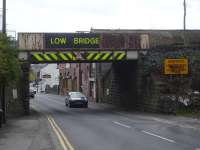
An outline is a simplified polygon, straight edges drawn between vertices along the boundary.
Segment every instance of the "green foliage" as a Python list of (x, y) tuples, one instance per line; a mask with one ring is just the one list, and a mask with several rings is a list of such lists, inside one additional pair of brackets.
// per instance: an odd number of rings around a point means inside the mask
[(12, 47), (12, 44), (10, 39), (5, 35), (1, 33), (0, 34), (0, 84), (2, 83), (7, 84), (11, 82), (15, 82), (18, 79), (20, 70), (18, 58), (17, 60), (17, 53), (16, 49)]

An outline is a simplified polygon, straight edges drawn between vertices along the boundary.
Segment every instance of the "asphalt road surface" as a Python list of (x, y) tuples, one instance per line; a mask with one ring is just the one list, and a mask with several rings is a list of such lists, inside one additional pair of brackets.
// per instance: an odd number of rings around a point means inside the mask
[(70, 108), (66, 107), (64, 101), (64, 97), (60, 96), (43, 94), (37, 94), (35, 98), (31, 100), (31, 106), (46, 117), (61, 146), (65, 150), (111, 150), (200, 150), (200, 131), (191, 128), (184, 128), (180, 126), (164, 122), (160, 122), (149, 118), (142, 115), (135, 115), (128, 117), (113, 109), (102, 105), (93, 104), (89, 104), (89, 108)]

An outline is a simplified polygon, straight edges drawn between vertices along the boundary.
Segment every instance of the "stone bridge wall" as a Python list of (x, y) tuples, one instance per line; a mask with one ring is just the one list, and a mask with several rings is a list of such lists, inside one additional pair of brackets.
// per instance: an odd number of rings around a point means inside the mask
[[(165, 51), (153, 51), (149, 52), (145, 55), (139, 57), (138, 69), (138, 100), (137, 104), (140, 109), (155, 112), (167, 112), (171, 113), (175, 112), (177, 108), (176, 104), (170, 101), (166, 102), (161, 98), (168, 96), (187, 96), (188, 93), (195, 90), (200, 90), (200, 63), (200, 50), (196, 49), (184, 49), (176, 51), (171, 50)], [(189, 75), (164, 75), (164, 60), (167, 58), (187, 58), (189, 61)], [(172, 111), (172, 107), (174, 107), (173, 109)]]
[[(169, 101), (163, 100), (163, 97), (172, 96), (186, 96), (190, 92), (196, 90), (200, 91), (200, 50), (196, 49), (187, 49), (175, 50), (169, 49), (165, 50), (153, 50), (146, 53), (145, 55), (141, 53), (138, 60), (134, 62), (119, 63), (107, 65), (102, 63), (102, 68), (106, 65), (107, 69), (102, 69), (100, 77), (98, 73), (97, 75), (100, 81), (101, 85), (98, 87), (100, 92), (100, 101), (103, 102), (114, 104), (118, 106), (133, 109), (137, 109), (145, 111), (158, 112), (174, 113), (177, 108), (176, 103)], [(164, 60), (167, 58), (187, 58), (189, 61), (189, 75), (164, 75)]]

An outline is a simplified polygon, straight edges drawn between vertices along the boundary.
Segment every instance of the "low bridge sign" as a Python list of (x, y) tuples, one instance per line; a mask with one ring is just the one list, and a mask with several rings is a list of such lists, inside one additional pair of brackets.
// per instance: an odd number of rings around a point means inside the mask
[(89, 34), (71, 33), (45, 33), (44, 35), (45, 49), (60, 48), (99, 48), (100, 46), (100, 35), (98, 34)]

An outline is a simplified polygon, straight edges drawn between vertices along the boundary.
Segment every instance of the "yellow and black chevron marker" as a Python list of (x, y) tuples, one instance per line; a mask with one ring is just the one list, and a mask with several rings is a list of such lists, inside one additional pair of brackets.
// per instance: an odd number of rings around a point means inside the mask
[(35, 62), (55, 62), (70, 61), (76, 61), (77, 59), (76, 60), (76, 55), (74, 53), (70, 52), (59, 52), (57, 53), (35, 53), (31, 54), (31, 60)]
[(126, 58), (126, 53), (124, 52), (88, 52), (86, 56), (86, 60), (91, 61), (118, 61), (125, 60)]
[(31, 61), (34, 62), (38, 63), (47, 62), (47, 63), (54, 62), (78, 62), (82, 61), (89, 62), (104, 62), (115, 61), (119, 61), (126, 60), (126, 52), (118, 52), (120, 51), (112, 52), (105, 52), (107, 51), (99, 52), (90, 52), (86, 51), (88, 52), (43, 52), (45, 53), (39, 52), (35, 52), (31, 53)]

